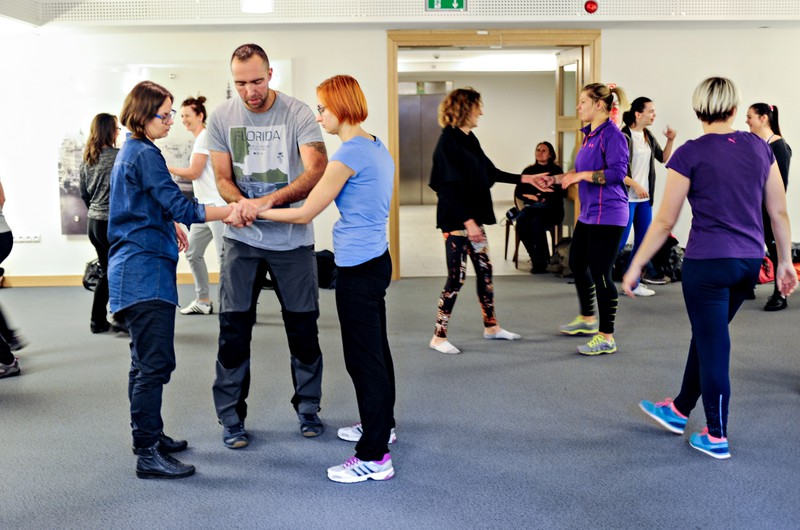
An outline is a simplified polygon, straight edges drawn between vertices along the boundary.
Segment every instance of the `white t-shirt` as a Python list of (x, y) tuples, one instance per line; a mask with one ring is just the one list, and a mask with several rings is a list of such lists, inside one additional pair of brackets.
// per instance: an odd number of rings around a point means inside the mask
[[(633, 154), (631, 162), (631, 178), (637, 183), (644, 187), (645, 190), (649, 190), (649, 178), (651, 149), (645, 139), (644, 132), (631, 130), (631, 134), (633, 149)], [(628, 196), (629, 202), (641, 202), (648, 201), (648, 198), (639, 198), (635, 190), (631, 187), (628, 191)]]
[(207, 132), (205, 127), (196, 138), (192, 148), (191, 156), (198, 154), (207, 156), (206, 163), (200, 177), (192, 181), (194, 195), (201, 204), (217, 206), (225, 206), (227, 203), (220, 195), (217, 188), (215, 178), (212, 167), (209, 151), (207, 147)]

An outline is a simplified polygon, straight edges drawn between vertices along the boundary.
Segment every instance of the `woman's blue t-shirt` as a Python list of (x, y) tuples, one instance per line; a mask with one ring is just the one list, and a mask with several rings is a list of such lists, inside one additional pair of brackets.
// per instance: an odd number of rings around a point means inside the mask
[(336, 265), (345, 267), (359, 265), (384, 254), (388, 247), (386, 231), (394, 182), (395, 165), (388, 151), (376, 136), (373, 142), (366, 138), (357, 136), (342, 144), (338, 151), (331, 157), (331, 161), (339, 161), (356, 173), (348, 179), (335, 201), (341, 217), (335, 224), (333, 230), (333, 240)]

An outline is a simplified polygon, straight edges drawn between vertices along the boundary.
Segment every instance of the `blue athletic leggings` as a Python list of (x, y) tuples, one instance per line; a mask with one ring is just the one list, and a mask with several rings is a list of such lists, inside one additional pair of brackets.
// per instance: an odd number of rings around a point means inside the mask
[(752, 291), (757, 280), (761, 259), (748, 259), (723, 258), (719, 259), (684, 259), (682, 269), (682, 283), (683, 293), (692, 331), (692, 336), (681, 389), (674, 401), (675, 406), (681, 413), (688, 415), (696, 405), (698, 398), (702, 397), (709, 435), (717, 437), (727, 437), (727, 422), (730, 393), (729, 367), (731, 342), (728, 327), (742, 303)]
[[(634, 235), (633, 247), (627, 264), (626, 269), (641, 244), (648, 229), (652, 221), (652, 208), (648, 200), (640, 202), (629, 202), (629, 219), (621, 240), (619, 250), (621, 251), (627, 243), (632, 228)], [(648, 262), (646, 267), (647, 273), (653, 277), (657, 275), (656, 271), (652, 264)]]

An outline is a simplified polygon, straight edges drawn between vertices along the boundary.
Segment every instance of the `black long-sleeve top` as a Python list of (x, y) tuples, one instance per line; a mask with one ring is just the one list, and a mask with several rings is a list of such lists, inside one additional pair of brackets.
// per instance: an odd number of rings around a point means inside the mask
[(476, 136), (471, 132), (467, 135), (459, 128), (445, 126), (433, 154), (433, 164), (429, 185), (438, 195), (437, 216), (437, 227), (446, 232), (465, 229), (464, 222), (472, 218), (478, 225), (496, 224), (490, 189), (496, 181), (516, 184), (520, 183), (520, 175), (510, 173), (497, 169), (483, 151)]
[[(564, 194), (561, 186), (554, 186), (552, 192), (542, 192), (530, 184), (521, 183), (516, 186), (514, 194), (516, 198), (523, 202), (526, 205), (532, 204), (541, 205), (546, 204), (555, 208), (563, 210), (563, 202)], [(544, 165), (538, 163), (528, 166), (523, 170), (522, 174), (547, 174), (552, 176), (563, 174), (564, 172), (562, 167), (554, 163), (550, 162)], [(523, 196), (527, 194), (537, 196), (539, 200), (535, 201)]]

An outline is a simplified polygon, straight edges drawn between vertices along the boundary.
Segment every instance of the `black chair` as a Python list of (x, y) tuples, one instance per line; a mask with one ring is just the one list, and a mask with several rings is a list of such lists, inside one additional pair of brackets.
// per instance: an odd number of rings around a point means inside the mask
[[(505, 241), (504, 260), (508, 259), (507, 255), (509, 246), (511, 226), (514, 226), (514, 252), (512, 258), (516, 268), (518, 269), (520, 238), (516, 228), (515, 220), (506, 216), (505, 223)], [(552, 250), (558, 244), (562, 237), (561, 224), (556, 224), (548, 230), (551, 238)], [(516, 197), (514, 197), (514, 204), (519, 212), (524, 207), (524, 203)]]

